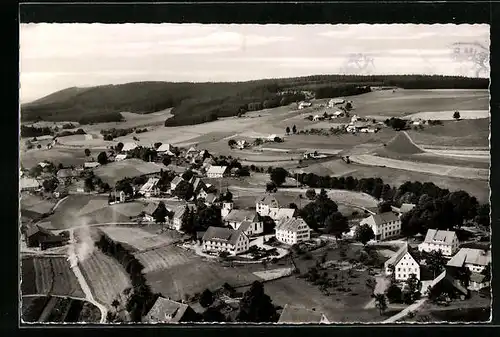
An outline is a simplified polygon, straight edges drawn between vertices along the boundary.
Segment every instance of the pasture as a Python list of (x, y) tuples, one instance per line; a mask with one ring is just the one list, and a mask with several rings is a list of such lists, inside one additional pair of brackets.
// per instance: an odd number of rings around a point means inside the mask
[(177, 235), (157, 235), (136, 227), (107, 226), (103, 226), (98, 229), (103, 232), (107, 237), (115, 242), (119, 242), (128, 246), (133, 250), (138, 252), (152, 249), (168, 245), (178, 240)]
[(33, 295), (37, 294), (44, 295), (48, 295), (69, 296), (79, 298), (84, 298), (85, 296), (76, 277), (70, 267), (69, 263), (65, 257), (34, 256), (23, 258), (21, 264), (21, 274), (22, 278), (21, 285), (21, 292), (25, 295)]
[(102, 181), (114, 186), (120, 179), (129, 178), (156, 173), (158, 173), (162, 170), (166, 170), (166, 165), (151, 162), (147, 162), (134, 158), (121, 161), (108, 163), (108, 164), (99, 166), (94, 170), (94, 174), (102, 179)]
[(122, 266), (113, 258), (103, 253), (97, 249), (93, 249), (92, 253), (83, 260), (79, 260), (79, 266), (83, 275), (87, 282), (96, 301), (110, 308), (112, 307), (111, 304), (115, 299), (121, 303), (125, 303), (127, 296), (123, 292), (126, 288), (131, 288), (131, 283), (128, 275)]
[(55, 204), (54, 200), (49, 200), (37, 195), (35, 195), (28, 193), (22, 193), (20, 200), (21, 212), (25, 211), (32, 212), (39, 214), (50, 213)]
[(457, 178), (469, 179), (486, 180), (489, 178), (489, 169), (472, 168), (446, 165), (442, 165), (426, 163), (415, 163), (407, 161), (385, 158), (372, 155), (359, 155), (350, 157), (351, 161), (359, 164), (373, 166), (379, 166), (411, 171), (415, 171), (429, 174), (447, 176)]
[(54, 147), (50, 149), (34, 149), (20, 152), (20, 162), (23, 167), (28, 169), (34, 167), (40, 162), (47, 160), (55, 164), (56, 166), (60, 163), (66, 167), (73, 166), (81, 166), (85, 161), (85, 155), (83, 147), (79, 148), (68, 148)]
[(190, 263), (196, 258), (189, 252), (173, 245), (171, 245), (136, 253), (134, 255), (145, 268), (141, 271), (146, 274), (154, 272), (159, 270), (168, 269), (173, 267)]

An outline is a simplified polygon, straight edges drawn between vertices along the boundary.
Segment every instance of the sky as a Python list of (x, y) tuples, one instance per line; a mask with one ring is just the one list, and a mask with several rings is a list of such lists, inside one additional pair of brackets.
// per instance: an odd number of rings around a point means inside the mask
[[(477, 65), (470, 57), (471, 53), (485, 52), (489, 55), (489, 25), (420, 25), (402, 24), (380, 25), (227, 25), (179, 24), (76, 24), (33, 23), (20, 25), (20, 101), (24, 103), (69, 87), (82, 87), (143, 81), (199, 82), (234, 81), (327, 74), (402, 74), (457, 75), (475, 77)], [(462, 43), (458, 58), (453, 57), (455, 43)], [(488, 70), (478, 76), (489, 77)]]

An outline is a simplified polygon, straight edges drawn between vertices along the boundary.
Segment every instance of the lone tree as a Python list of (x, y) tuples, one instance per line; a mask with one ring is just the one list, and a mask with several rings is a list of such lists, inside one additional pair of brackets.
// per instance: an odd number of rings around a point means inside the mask
[(234, 139), (230, 139), (228, 142), (228, 146), (231, 148), (232, 148), (236, 145), (236, 141)]
[(292, 130), (293, 134), (296, 134), (297, 130), (296, 125), (293, 125)]
[(358, 226), (355, 231), (355, 236), (354, 234), (355, 240), (356, 240), (360, 242), (365, 246), (367, 242), (375, 238), (375, 237), (374, 233), (372, 229), (368, 224), (363, 224), (365, 225)]
[(168, 214), (168, 210), (167, 210), (165, 205), (163, 201), (160, 201), (156, 210), (154, 211), (153, 216), (155, 218), (155, 222), (161, 224), (166, 222), (166, 218)]
[(392, 283), (391, 283), (389, 287), (387, 288), (386, 293), (387, 298), (390, 303), (401, 303), (402, 296), (402, 292), (400, 288), (396, 284)]
[(239, 311), (237, 317), (237, 321), (242, 322), (248, 322), (265, 323), (276, 322), (278, 317), (275, 306), (273, 305), (270, 297), (265, 294), (263, 284), (258, 281), (254, 281), (249, 290), (245, 292), (245, 293), (239, 304)]
[(270, 192), (273, 193), (277, 192), (277, 187), (275, 183), (273, 182), (268, 182), (266, 185), (266, 192)]
[(280, 186), (285, 182), (288, 175), (288, 172), (284, 169), (280, 167), (272, 169), (272, 170), (270, 174), (270, 178), (272, 182), (273, 182), (278, 186)]
[(453, 115), (453, 118), (458, 121), (460, 118), (461, 117), (459, 111), (455, 111)]
[(121, 142), (119, 142), (116, 146), (116, 150), (117, 152), (121, 152), (124, 146), (125, 145)]
[(195, 218), (192, 216), (192, 212), (188, 206), (186, 206), (181, 218), (181, 226), (180, 228), (182, 232), (192, 235), (194, 235), (195, 231), (193, 220)]
[(432, 251), (428, 254), (427, 255), (425, 260), (429, 270), (433, 272), (434, 278), (443, 270), (446, 264), (446, 260), (443, 255), (441, 251), (442, 250), (436, 250)]
[(286, 131), (287, 136), (289, 133), (290, 135), (290, 129), (287, 125), (285, 132)]
[(315, 189), (308, 189), (306, 192), (306, 197), (310, 200), (311, 200), (315, 199), (316, 195), (316, 193)]
[(334, 235), (336, 239), (341, 239), (343, 234), (349, 232), (348, 219), (338, 211), (331, 214), (326, 218), (325, 222), (326, 232)]
[(421, 281), (417, 278), (415, 274), (411, 274), (409, 278), (406, 280), (405, 284), (405, 288), (403, 294), (404, 302), (408, 304), (412, 303), (420, 297)]
[(352, 104), (351, 102), (347, 102), (345, 106), (346, 111), (350, 111), (352, 108)]
[(99, 154), (97, 158), (98, 163), (102, 165), (107, 164), (108, 160), (108, 158), (106, 152), (103, 152), (99, 153)]
[(208, 289), (205, 289), (202, 293), (199, 300), (200, 305), (205, 308), (209, 307), (214, 301), (214, 297), (212, 292)]
[(174, 195), (181, 199), (188, 201), (193, 195), (193, 186), (189, 183), (184, 180), (179, 183), (174, 191)]
[(91, 152), (88, 148), (84, 150), (85, 155), (88, 157), (90, 156)]
[(387, 300), (385, 294), (375, 294), (375, 305), (379, 310), (380, 315), (382, 315), (385, 311), (387, 308)]

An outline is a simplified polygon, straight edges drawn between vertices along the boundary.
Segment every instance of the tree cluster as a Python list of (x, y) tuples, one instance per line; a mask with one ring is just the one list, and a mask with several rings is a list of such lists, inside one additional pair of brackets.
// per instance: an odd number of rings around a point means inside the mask
[(40, 127), (40, 128), (32, 126), (21, 125), (20, 129), (20, 133), (21, 137), (38, 137), (48, 135), (53, 135), (54, 131), (49, 127)]
[(187, 234), (195, 237), (197, 232), (202, 232), (207, 230), (210, 226), (219, 227), (223, 227), (223, 225), (220, 208), (214, 205), (208, 206), (203, 204), (194, 209), (187, 206), (182, 216), (181, 221), (181, 230)]

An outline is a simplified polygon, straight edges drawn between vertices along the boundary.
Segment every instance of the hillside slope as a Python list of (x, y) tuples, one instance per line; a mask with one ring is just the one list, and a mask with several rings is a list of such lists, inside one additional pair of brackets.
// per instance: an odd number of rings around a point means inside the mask
[[(278, 106), (304, 99), (303, 91), (308, 91), (319, 97), (331, 97), (346, 96), (365, 92), (373, 85), (385, 85), (406, 88), (445, 88), (488, 89), (488, 79), (474, 79), (458, 77), (408, 75), (404, 76), (362, 76), (323, 75), (294, 78), (257, 80), (259, 81), (211, 83), (136, 82), (118, 85), (108, 85), (85, 88), (72, 87), (62, 90), (30, 103), (21, 105), (21, 121), (77, 121), (83, 124), (103, 122), (118, 121), (122, 118), (119, 112), (150, 113), (173, 107), (174, 118), (169, 119), (167, 126), (197, 124), (216, 119), (217, 117), (232, 116), (249, 111)], [(282, 91), (288, 91), (285, 96)]]

